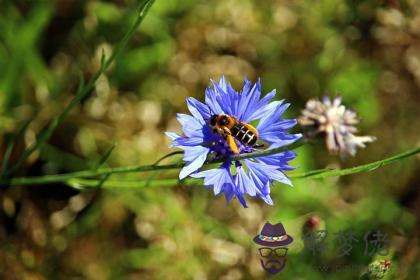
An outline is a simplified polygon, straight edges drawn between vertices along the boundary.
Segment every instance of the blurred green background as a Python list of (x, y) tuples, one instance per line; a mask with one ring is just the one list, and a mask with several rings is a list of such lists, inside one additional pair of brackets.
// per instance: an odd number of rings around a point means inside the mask
[[(90, 169), (113, 144), (117, 145), (106, 165), (119, 166), (151, 163), (171, 151), (165, 131), (181, 132), (175, 117), (176, 112), (187, 112), (185, 98), (191, 95), (202, 101), (209, 79), (219, 79), (223, 73), (238, 90), (245, 76), (253, 80), (261, 77), (264, 93), (276, 87), (279, 98), (292, 102), (286, 116), (296, 118), (309, 98), (340, 94), (348, 107), (357, 111), (361, 118), (360, 133), (376, 136), (378, 140), (345, 162), (328, 155), (323, 143), (298, 148), (298, 158), (292, 162), (298, 172), (327, 167), (347, 167), (380, 159), (420, 144), (419, 132), (420, 80), (420, 3), (416, 0), (319, 1), (255, 0), (217, 0), (207, 1), (177, 0), (158, 0), (121, 55), (99, 79), (92, 95), (84, 100), (55, 132), (49, 142), (29, 158), (19, 176), (35, 176)], [(295, 240), (289, 248), (287, 267), (276, 277), (280, 279), (357, 279), (375, 259), (391, 259), (391, 268), (384, 279), (419, 279), (420, 158), (416, 157), (367, 173), (322, 180), (294, 180), (294, 188), (279, 184), (272, 189), (273, 207), (248, 197), (249, 208), (244, 210), (237, 200), (226, 206), (225, 200), (200, 186), (157, 187), (134, 190), (80, 192), (61, 184), (4, 188), (0, 190), (0, 275), (5, 279), (264, 279), (268, 276), (260, 266), (257, 248), (251, 241), (265, 222), (282, 223)], [(81, 75), (88, 81), (99, 68), (102, 50), (108, 56), (136, 19), (138, 2), (129, 0), (99, 1), (63, 0), (3, 1), (0, 5), (0, 158), (4, 155), (7, 140), (28, 120), (33, 119), (12, 153), (12, 163), (53, 117), (60, 113), (76, 92)], [(359, 237), (369, 230), (379, 229), (388, 234), (391, 249), (387, 257), (364, 256), (362, 243), (355, 247), (350, 256), (337, 258), (333, 238), (335, 232), (350, 228)], [(302, 233), (315, 218), (314, 229), (328, 229), (328, 248), (321, 257), (302, 256)], [(356, 265), (363, 268), (324, 272), (317, 268), (319, 264), (334, 266)], [(177, 171), (165, 171), (156, 175), (175, 178)], [(157, 174), (126, 174), (131, 179)]]

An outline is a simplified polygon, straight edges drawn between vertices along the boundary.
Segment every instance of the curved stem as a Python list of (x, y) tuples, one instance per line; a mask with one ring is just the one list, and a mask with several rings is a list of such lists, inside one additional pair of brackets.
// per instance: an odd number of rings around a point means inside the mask
[(183, 154), (185, 152), (181, 151), (175, 151), (173, 152), (168, 154), (162, 157), (156, 161), (153, 165), (156, 166), (161, 162), (166, 159), (179, 154)]
[[(0, 181), (0, 185), (29, 185), (44, 184), (56, 182), (63, 182), (75, 187), (81, 187), (85, 184), (88, 186), (94, 186), (99, 183), (97, 179), (88, 179), (86, 178), (102, 175), (120, 173), (139, 172), (179, 168), (183, 166), (182, 162), (176, 164), (157, 166), (152, 165), (144, 166), (137, 166), (113, 168), (104, 168), (93, 171), (83, 171), (71, 173), (55, 175), (50, 175), (37, 177), (17, 178), (7, 181)], [(344, 169), (339, 169), (329, 170), (327, 169), (315, 170), (299, 174), (291, 174), (289, 177), (293, 179), (312, 178), (323, 178), (337, 176), (343, 176), (362, 172), (366, 172), (374, 170), (383, 166), (420, 153), (420, 147), (418, 147), (385, 159), (366, 164)], [(108, 181), (102, 186), (105, 188), (112, 188), (136, 187), (148, 186), (149, 183), (151, 186), (162, 185), (175, 185), (181, 182), (177, 179), (165, 179), (159, 180), (113, 181)], [(182, 183), (197, 182), (197, 179), (187, 179), (182, 181)], [(255, 157), (267, 155), (265, 152), (253, 153)], [(213, 161), (206, 164), (214, 163)]]
[[(293, 179), (314, 178), (322, 178), (338, 176), (343, 176), (363, 172), (367, 172), (372, 171), (383, 166), (394, 162), (414, 155), (420, 152), (420, 147), (419, 147), (382, 160), (349, 168), (343, 169), (325, 170), (327, 169), (316, 170), (300, 174), (293, 174), (288, 177)], [(199, 185), (203, 183), (200, 179), (188, 178), (183, 180), (175, 179), (161, 179), (144, 181), (140, 180), (120, 181), (122, 180), (107, 181), (103, 186), (103, 188), (116, 190), (121, 189), (136, 189), (150, 187), (169, 187), (181, 184), (188, 185)], [(92, 179), (74, 178), (66, 182), (69, 185), (75, 188), (82, 189), (86, 189), (95, 188), (98, 183), (98, 179)]]
[(338, 176), (343, 176), (357, 173), (362, 172), (367, 172), (372, 171), (381, 167), (392, 163), (405, 158), (416, 155), (416, 154), (420, 153), (420, 147), (418, 147), (407, 151), (390, 157), (385, 159), (376, 161), (374, 162), (352, 167), (344, 169), (329, 169), (315, 170), (299, 174), (295, 174), (288, 176), (293, 179), (312, 178), (317, 179), (322, 178)]
[[(181, 162), (173, 164), (163, 165), (157, 165), (160, 161), (176, 154), (182, 153), (180, 150), (169, 154), (160, 159), (155, 163), (151, 165), (137, 166), (139, 165), (113, 168), (99, 168), (95, 170), (88, 170), (62, 174), (33, 177), (28, 177), (16, 178), (0, 180), (0, 185), (17, 185), (40, 184), (59, 182), (64, 182), (72, 178), (84, 178), (95, 177), (103, 175), (123, 173), (144, 172), (162, 170), (178, 169), (183, 167), (186, 163)], [(296, 148), (304, 144), (306, 140), (299, 140), (294, 143), (287, 146), (269, 150), (266, 150), (259, 152), (245, 154), (230, 157), (231, 160), (238, 160), (250, 158), (255, 158), (275, 154)], [(226, 158), (206, 161), (203, 166), (222, 162), (226, 161)]]

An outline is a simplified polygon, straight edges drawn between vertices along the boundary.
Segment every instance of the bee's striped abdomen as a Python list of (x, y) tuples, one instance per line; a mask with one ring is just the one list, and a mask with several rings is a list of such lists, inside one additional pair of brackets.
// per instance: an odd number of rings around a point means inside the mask
[(250, 130), (243, 125), (244, 124), (236, 123), (231, 129), (232, 136), (233, 136), (239, 141), (244, 144), (250, 145), (252, 146), (256, 143), (257, 139), (257, 136)]

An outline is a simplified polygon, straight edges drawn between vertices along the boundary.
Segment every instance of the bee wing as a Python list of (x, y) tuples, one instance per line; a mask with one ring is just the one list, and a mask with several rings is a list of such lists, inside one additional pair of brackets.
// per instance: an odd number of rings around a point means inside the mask
[(229, 146), (233, 153), (234, 152), (235, 154), (239, 154), (239, 151), (234, 138), (232, 135), (227, 135), (226, 139)]

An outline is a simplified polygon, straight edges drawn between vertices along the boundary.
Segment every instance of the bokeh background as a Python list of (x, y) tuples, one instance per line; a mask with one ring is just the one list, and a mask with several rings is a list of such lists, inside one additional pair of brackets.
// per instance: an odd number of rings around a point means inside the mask
[[(281, 0), (216, 0), (208, 1), (176, 0), (158, 0), (121, 55), (99, 79), (91, 96), (84, 99), (57, 130), (47, 144), (33, 154), (19, 172), (19, 176), (35, 176), (90, 169), (115, 142), (116, 146), (106, 166), (121, 166), (151, 163), (171, 151), (165, 131), (181, 132), (175, 117), (176, 112), (187, 112), (185, 97), (192, 96), (202, 100), (210, 80), (225, 75), (238, 90), (245, 76), (255, 81), (260, 76), (264, 92), (277, 88), (278, 97), (292, 103), (286, 116), (296, 118), (308, 99), (325, 95), (341, 95), (345, 104), (359, 113), (361, 134), (375, 135), (379, 140), (343, 163), (338, 157), (328, 155), (322, 142), (299, 148), (293, 165), (299, 167), (297, 172), (328, 167), (348, 167), (380, 159), (419, 145), (420, 71), (420, 3), (416, 0), (368, 0), (364, 1), (312, 0), (293, 1)], [(391, 260), (391, 268), (384, 279), (419, 279), (419, 245), (420, 165), (418, 156), (368, 173), (321, 180), (294, 180), (295, 188), (277, 184), (272, 190), (274, 207), (249, 198), (246, 210), (236, 200), (226, 206), (225, 200), (200, 186), (159, 187), (117, 191), (103, 190), (81, 192), (60, 184), (3, 188), (0, 192), (0, 272), (3, 279), (264, 279), (268, 276), (260, 267), (257, 249), (252, 240), (266, 221), (282, 223), (295, 240), (289, 249), (287, 267), (278, 275), (281, 279), (357, 279), (369, 264), (379, 259)], [(53, 117), (59, 113), (75, 94), (81, 74), (88, 80), (98, 70), (102, 51), (108, 56), (136, 18), (138, 2), (129, 0), (99, 1), (18, 1), (2, 0), (0, 6), (0, 158), (4, 153), (7, 141), (27, 120), (33, 119), (12, 153), (12, 163)], [(359, 238), (368, 230), (379, 229), (388, 234), (391, 248), (387, 256), (364, 256), (362, 239), (348, 257), (336, 258), (333, 233), (350, 228)], [(318, 257), (303, 255), (302, 232), (309, 230), (326, 229), (330, 235), (326, 251)], [(324, 272), (320, 266), (354, 266), (358, 268)], [(165, 171), (156, 175), (164, 177), (177, 177), (176, 171)], [(126, 174), (131, 180), (154, 174)]]

